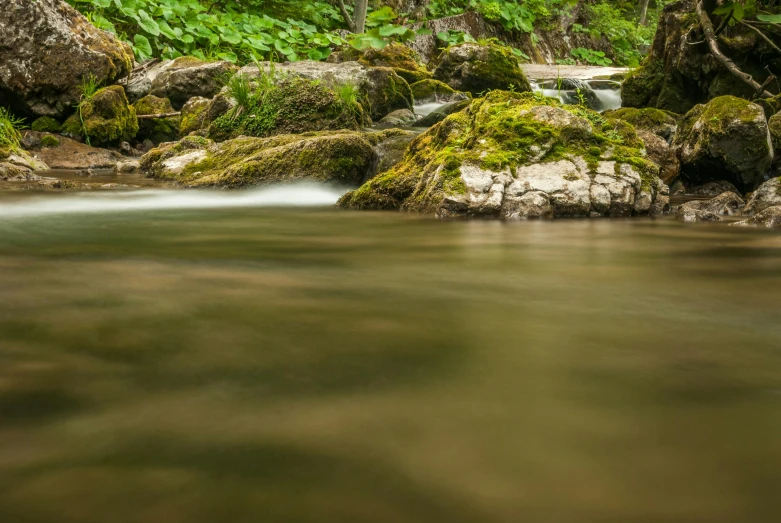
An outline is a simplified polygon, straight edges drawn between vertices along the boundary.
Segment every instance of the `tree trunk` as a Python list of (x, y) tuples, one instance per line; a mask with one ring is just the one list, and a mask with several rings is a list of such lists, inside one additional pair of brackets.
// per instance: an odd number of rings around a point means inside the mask
[(643, 26), (647, 25), (647, 14), (649, 2), (649, 0), (640, 0), (640, 5), (641, 9), (640, 16), (640, 20), (639, 22), (641, 26)]
[(367, 13), (368, 4), (368, 0), (355, 0), (354, 21), (355, 28), (354, 32), (359, 34), (365, 32), (365, 25)]

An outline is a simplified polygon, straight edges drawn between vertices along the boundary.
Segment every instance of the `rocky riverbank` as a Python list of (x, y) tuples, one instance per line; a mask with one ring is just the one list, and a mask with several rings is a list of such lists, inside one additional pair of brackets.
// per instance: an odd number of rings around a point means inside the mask
[[(380, 50), (340, 49), (325, 62), (257, 63), (240, 68), (228, 62), (184, 57), (133, 65), (125, 43), (89, 24), (83, 16), (59, 0), (41, 0), (0, 14), (0, 91), (12, 111), (32, 122), (18, 148), (0, 150), (0, 187), (65, 189), (106, 188), (139, 185), (51, 179), (45, 174), (54, 168), (89, 175), (91, 170), (110, 170), (117, 175), (142, 176), (183, 187), (241, 187), (309, 180), (356, 188), (339, 201), (344, 208), (405, 210), (450, 217), (538, 218), (657, 215), (673, 211), (684, 221), (718, 221), (725, 215), (749, 217), (744, 223), (776, 225), (781, 203), (777, 186), (781, 124), (772, 99), (750, 100), (742, 86), (725, 81), (730, 73), (711, 63), (697, 93), (669, 104), (671, 91), (693, 93), (676, 70), (657, 71), (671, 54), (684, 53), (687, 61), (704, 69), (709, 56), (691, 56), (691, 49), (670, 46), (671, 33), (694, 30), (686, 1), (669, 5), (649, 58), (622, 86), (627, 107), (599, 113), (601, 99), (593, 89), (607, 88), (626, 73), (610, 70), (606, 86), (586, 83), (579, 77), (552, 79), (550, 71), (520, 66), (517, 55), (497, 40), (457, 44), (423, 60), (413, 45), (392, 44)], [(671, 210), (670, 196), (688, 194), (698, 199)], [(544, 96), (552, 91), (543, 81), (558, 83), (557, 100)], [(78, 63), (68, 74), (59, 66)]]

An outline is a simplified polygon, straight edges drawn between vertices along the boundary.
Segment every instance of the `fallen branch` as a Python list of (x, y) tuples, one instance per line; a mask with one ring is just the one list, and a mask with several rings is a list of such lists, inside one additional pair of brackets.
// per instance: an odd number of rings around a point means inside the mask
[(740, 21), (741, 24), (749, 28), (758, 33), (761, 38), (762, 38), (778, 52), (781, 53), (781, 49), (769, 38), (761, 31), (757, 28), (743, 21)]
[(136, 117), (140, 120), (141, 119), (155, 119), (173, 117), (182, 115), (181, 114), (181, 112), (174, 112), (170, 113), (153, 114), (147, 115), (139, 115)]
[(710, 51), (714, 58), (732, 74), (757, 91), (762, 98), (773, 98), (772, 93), (763, 89), (762, 85), (756, 82), (751, 75), (743, 72), (738, 67), (734, 62), (720, 51), (716, 38), (715, 31), (711, 21), (703, 5), (703, 0), (699, 0), (696, 5), (696, 10)]

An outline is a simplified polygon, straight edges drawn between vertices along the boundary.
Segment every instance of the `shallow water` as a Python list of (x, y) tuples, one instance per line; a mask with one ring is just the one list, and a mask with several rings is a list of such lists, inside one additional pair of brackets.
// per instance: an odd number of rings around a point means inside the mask
[[(439, 221), (405, 214), (347, 212), (326, 206), (284, 207), (283, 198), (235, 193), (193, 193), (205, 203), (178, 207), (144, 191), (131, 197), (159, 205), (80, 213), (71, 203), (92, 195), (0, 195), (0, 521), (34, 523), (177, 522), (623, 522), (773, 522), (781, 517), (777, 499), (781, 484), (781, 306), (781, 234), (774, 232), (643, 219), (504, 223), (485, 221)], [(20, 200), (40, 212), (20, 213)]]

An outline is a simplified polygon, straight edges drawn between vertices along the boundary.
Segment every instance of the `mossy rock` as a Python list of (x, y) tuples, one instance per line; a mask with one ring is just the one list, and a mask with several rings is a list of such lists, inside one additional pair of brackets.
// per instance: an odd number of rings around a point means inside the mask
[(475, 96), (479, 96), (490, 90), (513, 90), (517, 92), (526, 92), (531, 91), (531, 87), (516, 58), (509, 48), (490, 42), (485, 43), (465, 43), (451, 46), (444, 50), (438, 58), (434, 78), (447, 84), (452, 88), (459, 91), (468, 92)]
[[(172, 117), (148, 119), (139, 119), (139, 129), (137, 136), (139, 140), (148, 139), (154, 143), (166, 142), (176, 140), (179, 135), (180, 116), (172, 116)], [(138, 116), (147, 115), (167, 114), (175, 112), (170, 102), (167, 98), (162, 98), (152, 95), (147, 95), (134, 103), (133, 105)]]
[(50, 134), (47, 134), (41, 137), (40, 142), (41, 147), (57, 147), (61, 144), (57, 137)]
[(47, 116), (44, 116), (37, 119), (32, 123), (30, 127), (32, 131), (41, 132), (45, 132), (56, 133), (60, 132), (62, 125), (58, 121), (51, 117)]
[(456, 91), (446, 84), (438, 80), (431, 79), (427, 79), (415, 83), (410, 86), (416, 104), (421, 104), (437, 102), (450, 102), (469, 99), (469, 94)]
[(376, 157), (373, 148), (384, 140), (403, 133), (397, 129), (374, 133), (363, 133), (354, 131), (317, 132), (292, 135), (281, 135), (265, 138), (241, 137), (218, 143), (199, 137), (188, 137), (175, 144), (169, 144), (151, 151), (141, 159), (141, 168), (156, 178), (173, 181), (188, 187), (215, 186), (237, 188), (273, 183), (309, 180), (345, 185), (357, 185), (370, 174), (376, 162)]
[(640, 109), (632, 107), (626, 107), (615, 110), (603, 112), (604, 117), (623, 120), (633, 125), (636, 129), (648, 131), (668, 141), (671, 141), (677, 127), (677, 123), (679, 116), (669, 112), (654, 108), (644, 108)]
[(128, 140), (134, 137), (138, 131), (138, 122), (135, 110), (128, 102), (123, 89), (119, 86), (110, 86), (97, 91), (90, 99), (82, 102), (74, 115), (68, 118), (62, 128), (62, 132), (76, 136), (82, 136), (89, 139), (91, 145), (105, 145), (115, 143), (121, 140)]
[(639, 67), (628, 73), (621, 86), (621, 97), (623, 106), (637, 108), (650, 106), (655, 108), (659, 93), (664, 83), (664, 64), (659, 60), (653, 60), (647, 59)]
[(212, 139), (223, 140), (243, 136), (264, 137), (273, 135), (344, 129), (360, 129), (366, 119), (362, 105), (358, 101), (355, 93), (350, 87), (339, 94), (321, 82), (299, 77), (291, 76), (269, 86), (256, 87), (245, 107), (238, 105), (212, 122), (208, 134)]
[(774, 152), (774, 163), (779, 163), (781, 160), (781, 114), (772, 115), (768, 120), (768, 127), (770, 134)]
[(717, 97), (706, 104), (696, 106), (684, 116), (680, 123), (672, 144), (681, 161), (682, 176), (686, 182), (701, 183), (718, 180), (728, 180), (744, 191), (752, 190), (770, 170), (773, 152), (768, 124), (761, 107), (746, 100), (731, 96)]
[(206, 62), (193, 57), (179, 57), (161, 71), (152, 82), (149, 94), (169, 99), (174, 108), (179, 109), (191, 98), (197, 96), (212, 97), (220, 91), (224, 84), (225, 78), (236, 72), (238, 68), (233, 64), (226, 61)]
[(432, 77), (432, 75), (421, 62), (419, 56), (410, 48), (405, 45), (394, 42), (381, 49), (376, 49), (372, 48), (365, 51), (358, 60), (362, 64), (373, 67), (386, 67), (391, 68), (401, 77), (410, 84)]
[(393, 69), (381, 67), (373, 67), (368, 69), (366, 74), (369, 83), (372, 87), (366, 90), (365, 98), (372, 120), (378, 120), (397, 109), (413, 109), (413, 96), (409, 85), (406, 80), (397, 75)]
[(514, 93), (496, 90), (471, 103), (468, 109), (451, 115), (411, 142), (403, 162), (341, 198), (339, 206), (360, 209), (398, 209), (430, 213), (440, 216), (491, 216), (507, 218), (649, 214), (662, 211), (669, 204), (666, 187), (658, 177), (659, 168), (645, 158), (643, 144), (630, 124), (605, 118), (591, 110), (575, 106), (563, 106), (559, 101), (526, 93)]
[(182, 107), (180, 119), (179, 134), (182, 137), (194, 132), (201, 130), (204, 126), (207, 112), (211, 101), (203, 97), (193, 97)]
[(753, 101), (764, 109), (766, 117), (769, 118), (774, 115), (781, 111), (781, 94), (771, 98), (761, 98)]

